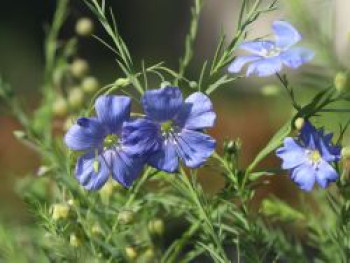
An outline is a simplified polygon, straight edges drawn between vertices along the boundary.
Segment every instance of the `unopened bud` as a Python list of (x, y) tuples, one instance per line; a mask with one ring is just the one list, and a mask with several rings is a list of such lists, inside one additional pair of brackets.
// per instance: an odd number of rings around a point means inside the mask
[(79, 247), (81, 245), (81, 241), (77, 236), (76, 234), (72, 234), (70, 235), (70, 239), (69, 241), (71, 246), (75, 247)]
[(137, 257), (138, 256), (137, 253), (136, 249), (133, 247), (129, 246), (125, 248), (125, 253), (128, 259), (131, 260), (135, 260)]
[(198, 85), (196, 81), (190, 81), (189, 84), (190, 88), (195, 89), (199, 86)]
[(163, 88), (170, 86), (171, 86), (171, 83), (167, 81), (164, 81), (162, 82), (160, 87)]
[(37, 171), (37, 176), (41, 177), (42, 176), (46, 175), (50, 170), (50, 168), (46, 166), (40, 166), (38, 170)]
[(78, 109), (82, 106), (84, 99), (84, 95), (82, 91), (79, 87), (75, 87), (71, 89), (68, 95), (68, 102), (70, 106), (74, 109)]
[(341, 155), (343, 159), (350, 159), (350, 147), (348, 146), (344, 147), (343, 147), (341, 151)]
[(103, 232), (99, 224), (97, 223), (96, 223), (92, 226), (91, 231), (92, 234), (97, 236), (98, 235), (104, 234), (103, 233)]
[(81, 18), (77, 21), (75, 29), (77, 34), (80, 36), (86, 37), (92, 35), (92, 34), (94, 30), (94, 26), (93, 21), (89, 18)]
[(73, 76), (77, 78), (81, 78), (85, 76), (88, 72), (89, 70), (89, 66), (86, 60), (80, 59), (75, 59), (72, 63), (70, 67), (71, 72)]
[(280, 88), (278, 86), (274, 85), (266, 85), (262, 87), (261, 90), (262, 95), (267, 96), (274, 96), (279, 94), (280, 92)]
[(157, 218), (152, 220), (148, 223), (148, 229), (151, 234), (159, 235), (159, 236), (163, 235), (164, 231), (164, 223), (162, 219)]
[(296, 130), (301, 131), (305, 124), (305, 119), (301, 117), (299, 117), (295, 120), (294, 124), (294, 128), (295, 126)]
[(70, 208), (68, 205), (64, 204), (54, 204), (52, 207), (52, 219), (56, 221), (60, 219), (65, 219), (67, 218), (69, 214)]
[(62, 97), (58, 97), (54, 102), (52, 107), (53, 113), (55, 116), (62, 117), (66, 115), (68, 110), (67, 100)]
[(337, 91), (340, 92), (344, 91), (344, 88), (345, 90), (347, 84), (347, 80), (348, 78), (346, 73), (344, 72), (341, 72), (337, 73), (334, 79), (334, 85)]
[(94, 77), (90, 76), (85, 78), (84, 79), (82, 82), (82, 88), (84, 92), (88, 93), (92, 93), (99, 89), (99, 84), (98, 80)]
[(117, 219), (120, 224), (125, 224), (123, 225), (130, 224), (134, 221), (134, 212), (130, 210), (123, 210), (125, 211), (121, 211), (118, 215), (118, 218)]
[(155, 252), (153, 248), (149, 248), (144, 252), (143, 257), (143, 259), (147, 262), (153, 262), (153, 261), (155, 257)]
[(13, 135), (14, 135), (16, 139), (21, 140), (23, 140), (27, 138), (27, 136), (25, 132), (21, 130), (15, 130), (14, 132), (13, 130)]
[(120, 78), (116, 80), (115, 85), (117, 86), (124, 87), (130, 84), (130, 82), (128, 78)]

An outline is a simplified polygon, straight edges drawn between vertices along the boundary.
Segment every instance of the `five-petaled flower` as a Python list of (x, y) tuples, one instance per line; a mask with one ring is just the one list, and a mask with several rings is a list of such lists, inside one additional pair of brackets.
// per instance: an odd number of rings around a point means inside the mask
[(124, 122), (129, 120), (130, 116), (131, 99), (125, 96), (100, 96), (95, 103), (96, 117), (86, 118), (79, 118), (76, 123), (69, 130), (65, 136), (65, 142), (68, 147), (73, 150), (86, 152), (77, 160), (75, 172), (78, 180), (87, 190), (96, 190), (101, 188), (106, 182), (111, 174), (114, 179), (126, 187), (130, 187), (132, 183), (138, 176), (142, 170), (144, 163), (142, 158), (129, 155), (127, 149), (123, 143), (122, 129)]
[(280, 148), (276, 151), (277, 156), (283, 160), (282, 167), (284, 169), (290, 170), (291, 178), (302, 190), (311, 191), (314, 185), (315, 181), (323, 188), (325, 188), (332, 182), (336, 181), (338, 178), (338, 172), (331, 166), (330, 162), (336, 162), (340, 160), (340, 147), (334, 146), (331, 141), (332, 137), (332, 134), (325, 134), (323, 129), (318, 130), (308, 122), (306, 122), (299, 135), (299, 139), (296, 139), (288, 137), (284, 139), (284, 146)]
[(146, 91), (142, 99), (143, 108), (146, 114), (146, 118), (124, 124), (125, 144), (136, 154), (148, 153), (148, 163), (155, 168), (168, 172), (174, 172), (178, 169), (179, 163), (179, 158), (183, 161), (186, 166), (192, 168), (198, 168), (209, 158), (215, 149), (216, 143), (214, 139), (201, 131), (214, 126), (216, 115), (213, 110), (213, 106), (210, 100), (207, 96), (200, 92), (193, 93), (184, 102), (180, 88), (168, 86), (160, 89)]
[(240, 47), (242, 49), (251, 52), (253, 55), (237, 57), (229, 67), (228, 71), (232, 73), (236, 73), (240, 72), (245, 64), (250, 63), (246, 73), (247, 77), (253, 74), (263, 77), (272, 75), (281, 71), (283, 64), (294, 69), (308, 62), (314, 57), (314, 53), (308, 49), (300, 47), (292, 47), (301, 40), (301, 36), (297, 30), (290, 24), (284, 21), (275, 21), (272, 26), (272, 28), (275, 34), (275, 41), (267, 40), (260, 40), (248, 42), (244, 42)]

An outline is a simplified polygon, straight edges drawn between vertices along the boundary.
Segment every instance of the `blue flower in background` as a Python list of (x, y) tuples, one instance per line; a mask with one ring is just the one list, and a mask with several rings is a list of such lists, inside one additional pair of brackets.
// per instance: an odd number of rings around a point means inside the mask
[(298, 140), (288, 137), (284, 139), (284, 146), (280, 148), (276, 151), (277, 156), (283, 160), (282, 167), (284, 169), (290, 170), (291, 174), (291, 178), (302, 190), (311, 191), (316, 181), (322, 188), (326, 188), (330, 183), (335, 181), (338, 179), (338, 175), (335, 169), (329, 164), (332, 162), (336, 162), (340, 160), (340, 147), (333, 146), (331, 142), (333, 134), (324, 134), (323, 130), (317, 130), (308, 122), (306, 122), (300, 133)]
[(183, 102), (182, 94), (179, 88), (170, 86), (155, 90), (147, 90), (142, 99), (143, 108), (146, 114), (146, 118), (133, 121), (125, 124), (123, 129), (125, 141), (125, 145), (128, 145), (128, 149), (136, 154), (149, 153), (148, 163), (155, 168), (168, 172), (174, 172), (178, 169), (179, 163), (179, 158), (183, 161), (186, 166), (192, 168), (198, 168), (208, 159), (215, 149), (216, 143), (214, 139), (208, 135), (203, 133), (203, 129), (209, 128), (214, 126), (216, 115), (213, 110), (213, 106), (209, 98), (205, 95), (199, 92), (192, 94)]
[(144, 163), (141, 157), (132, 157), (128, 154), (127, 149), (123, 144), (122, 131), (122, 127), (124, 122), (129, 120), (131, 103), (130, 98), (123, 96), (100, 96), (95, 103), (96, 117), (88, 118), (79, 118), (76, 123), (69, 130), (65, 136), (65, 143), (72, 150), (85, 152), (77, 161), (75, 173), (78, 180), (86, 189), (91, 190), (100, 189), (106, 182), (111, 174), (114, 179), (126, 187), (130, 187), (132, 183), (138, 176), (142, 170)]
[(314, 53), (308, 49), (300, 47), (292, 47), (301, 40), (301, 36), (297, 30), (290, 24), (284, 21), (275, 21), (272, 26), (272, 28), (275, 34), (275, 41), (263, 40), (252, 41), (241, 44), (240, 48), (252, 53), (252, 55), (246, 56), (238, 56), (229, 67), (228, 71), (232, 73), (236, 73), (240, 72), (245, 64), (250, 63), (247, 70), (246, 75), (249, 76), (254, 74), (263, 77), (272, 75), (282, 70), (283, 65), (294, 69), (310, 61), (314, 57)]

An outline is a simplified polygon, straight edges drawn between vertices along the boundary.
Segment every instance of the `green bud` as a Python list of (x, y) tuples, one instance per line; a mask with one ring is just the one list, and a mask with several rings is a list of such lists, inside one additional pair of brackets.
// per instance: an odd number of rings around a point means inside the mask
[(129, 246), (125, 248), (125, 252), (126, 256), (129, 260), (134, 260), (136, 259), (138, 255), (136, 249), (133, 247)]
[(72, 63), (70, 67), (71, 74), (75, 77), (77, 78), (81, 78), (85, 76), (88, 72), (89, 70), (89, 66), (86, 60), (80, 59), (75, 59)]
[(71, 246), (75, 247), (79, 247), (81, 245), (81, 241), (76, 234), (74, 234), (74, 233), (70, 235), (70, 239), (69, 241)]
[(115, 85), (117, 86), (124, 87), (130, 84), (130, 82), (128, 78), (120, 78), (116, 80)]
[(167, 81), (163, 81), (160, 86), (161, 88), (165, 88), (166, 87), (171, 86), (171, 83)]
[(62, 117), (66, 115), (68, 110), (68, 105), (66, 99), (62, 97), (58, 97), (54, 102), (52, 108), (53, 114), (58, 117)]
[(86, 37), (92, 35), (94, 30), (94, 26), (93, 21), (89, 18), (81, 18), (77, 21), (75, 29), (76, 33), (80, 36)]
[(278, 86), (274, 85), (266, 85), (262, 87), (261, 90), (262, 95), (267, 96), (274, 96), (279, 94), (280, 92), (280, 88)]
[(294, 128), (295, 126), (296, 130), (301, 131), (302, 127), (303, 128), (305, 124), (305, 119), (301, 117), (299, 117), (295, 120), (294, 124)]
[(84, 92), (89, 93), (94, 93), (97, 89), (98, 91), (99, 86), (99, 82), (98, 81), (95, 77), (90, 76), (85, 78), (84, 79), (82, 82), (82, 88)]
[(13, 133), (16, 139), (21, 140), (25, 140), (27, 137), (27, 135), (24, 131), (20, 130), (17, 130), (13, 131)]
[(123, 210), (125, 211), (121, 211), (118, 215), (117, 219), (119, 223), (124, 225), (129, 224), (131, 224), (134, 220), (134, 212), (130, 210)]
[(66, 219), (69, 215), (70, 207), (68, 205), (64, 204), (54, 204), (51, 209), (52, 209), (52, 219), (56, 221), (62, 219)]
[(48, 167), (43, 165), (42, 167), (41, 165), (37, 171), (37, 176), (41, 177), (42, 176), (46, 175), (51, 169)]
[(147, 262), (153, 262), (153, 261), (155, 257), (155, 252), (153, 248), (149, 248), (144, 252), (143, 257), (143, 259)]
[(159, 235), (159, 236), (163, 235), (164, 231), (164, 221), (162, 219), (158, 218), (154, 219), (152, 219), (148, 224), (148, 229), (151, 234), (155, 235)]
[(76, 87), (71, 89), (68, 95), (68, 102), (70, 106), (74, 109), (79, 109), (83, 104), (84, 99), (84, 95), (82, 91), (79, 87)]
[(350, 146), (345, 146), (347, 147), (343, 147), (341, 151), (341, 155), (343, 159), (350, 159)]
[(103, 234), (103, 232), (99, 224), (97, 223), (96, 223), (92, 226), (91, 231), (92, 234), (97, 236)]
[(346, 73), (344, 72), (340, 72), (338, 73), (337, 73), (334, 79), (334, 85), (337, 91), (339, 92), (343, 92), (346, 87), (348, 78)]
[(198, 85), (196, 81), (190, 81), (189, 84), (190, 88), (195, 89), (199, 86)]

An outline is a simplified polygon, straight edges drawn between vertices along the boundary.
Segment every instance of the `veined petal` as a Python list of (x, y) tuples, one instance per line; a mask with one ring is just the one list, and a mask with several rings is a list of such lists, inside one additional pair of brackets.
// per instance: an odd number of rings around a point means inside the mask
[(182, 106), (183, 102), (182, 93), (178, 87), (171, 87), (170, 86), (163, 88), (154, 90), (150, 90), (146, 91), (142, 99), (143, 108), (148, 118), (160, 122), (164, 122), (173, 119), (179, 112)]
[(278, 56), (274, 56), (276, 57), (265, 58), (256, 62), (251, 63), (249, 67), (248, 68), (246, 75), (249, 76), (253, 74), (262, 77), (270, 76), (282, 70), (282, 62), (280, 57)]
[(283, 160), (282, 164), (282, 168), (285, 169), (291, 169), (297, 167), (307, 161), (307, 157), (305, 149), (300, 146), (293, 138), (288, 137), (284, 139), (284, 146), (276, 150), (276, 155)]
[(239, 73), (246, 64), (250, 62), (256, 61), (262, 58), (259, 56), (254, 55), (252, 56), (240, 56), (236, 58), (235, 59), (230, 65), (228, 68), (228, 71), (231, 73)]
[(289, 23), (285, 21), (275, 21), (272, 26), (272, 28), (275, 34), (276, 38), (276, 46), (283, 49), (287, 49), (301, 40), (301, 36), (297, 30)]
[(256, 55), (259, 55), (264, 54), (275, 47), (275, 43), (271, 41), (261, 40), (256, 40), (258, 41), (254, 41), (246, 42), (242, 43), (239, 48), (250, 52)]
[(79, 158), (77, 162), (75, 171), (76, 177), (80, 183), (85, 189), (90, 190), (97, 190), (101, 188), (105, 184), (108, 179), (110, 172), (108, 165), (106, 162), (107, 161), (101, 153), (97, 157), (94, 152), (89, 152)]
[(300, 189), (307, 191), (311, 191), (313, 188), (315, 181), (316, 174), (315, 169), (311, 166), (313, 165), (304, 164), (292, 170), (291, 179), (298, 185)]
[(318, 166), (318, 168), (316, 172), (316, 180), (319, 185), (323, 188), (326, 188), (331, 182), (335, 182), (338, 178), (339, 177), (337, 172), (336, 171), (330, 164), (325, 161), (321, 161), (321, 162)]
[(93, 118), (79, 118), (76, 123), (69, 129), (65, 136), (64, 140), (66, 144), (69, 148), (73, 150), (80, 151), (88, 150), (94, 148), (98, 148), (102, 144), (106, 131), (101, 123), (97, 119)]
[(308, 49), (300, 47), (296, 47), (281, 53), (281, 58), (284, 64), (289, 67), (293, 68), (297, 68), (302, 65), (312, 60), (314, 56), (314, 52)]
[(171, 139), (165, 139), (160, 150), (153, 154), (152, 154), (148, 160), (148, 162), (151, 166), (156, 168), (156, 169), (164, 171), (170, 173), (176, 172), (178, 168), (179, 163), (178, 160), (178, 155), (177, 157), (175, 142)]
[(212, 154), (216, 146), (216, 142), (213, 138), (206, 134), (200, 132), (188, 130), (184, 129), (176, 138), (176, 146), (177, 152), (180, 157), (187, 167), (192, 168), (197, 168), (201, 166)]
[(123, 148), (128, 154), (135, 155), (142, 155), (152, 153), (158, 150), (162, 147), (162, 140), (160, 132), (160, 125), (151, 120), (143, 119), (137, 119), (130, 122), (125, 122), (122, 129), (122, 138)]
[(180, 114), (176, 118), (176, 122), (180, 127), (193, 130), (210, 128), (214, 126), (216, 118), (216, 114), (213, 110), (213, 105), (209, 97), (204, 94), (200, 92), (196, 92), (189, 96), (185, 101), (182, 108)]
[(112, 177), (122, 185), (127, 188), (131, 187), (132, 183), (138, 178), (143, 169), (145, 163), (143, 158), (139, 157), (132, 157), (127, 154), (123, 151), (119, 151), (116, 149), (112, 150), (111, 149), (112, 171)]
[(109, 133), (119, 133), (122, 126), (123, 122), (129, 120), (131, 107), (131, 98), (124, 96), (118, 96), (109, 95), (105, 96), (101, 96), (97, 99), (95, 103), (95, 107), (98, 118), (107, 128)]

